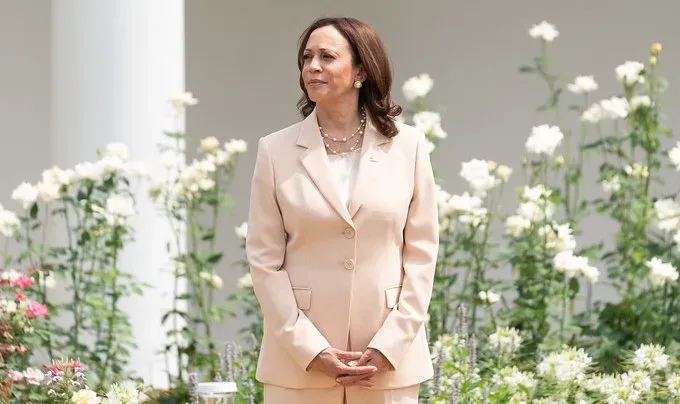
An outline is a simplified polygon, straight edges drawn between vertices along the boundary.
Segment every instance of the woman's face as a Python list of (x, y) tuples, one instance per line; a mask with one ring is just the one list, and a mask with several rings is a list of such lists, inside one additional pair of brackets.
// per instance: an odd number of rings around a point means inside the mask
[(334, 26), (324, 26), (312, 32), (307, 42), (302, 58), (302, 77), (309, 99), (314, 102), (324, 104), (334, 103), (351, 96), (358, 97), (358, 90), (354, 86), (355, 80), (362, 79), (359, 75), (359, 68), (353, 65), (351, 47), (341, 33)]

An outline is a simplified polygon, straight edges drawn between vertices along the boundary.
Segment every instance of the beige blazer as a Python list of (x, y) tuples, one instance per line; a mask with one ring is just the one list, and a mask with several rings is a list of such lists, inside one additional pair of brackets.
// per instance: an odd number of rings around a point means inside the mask
[(425, 323), (432, 290), (439, 235), (435, 184), (429, 155), (423, 134), (410, 126), (398, 122), (399, 135), (391, 139), (380, 134), (369, 118), (362, 147), (356, 182), (349, 207), (342, 203), (332, 175), (314, 111), (303, 121), (259, 139), (250, 197), (249, 228), (246, 241), (246, 251), (256, 295), (264, 315), (264, 332), (257, 370), (258, 381), (293, 388), (323, 388), (336, 386), (335, 380), (319, 372), (306, 370), (313, 358), (328, 346), (347, 350), (349, 337), (352, 351), (363, 351), (369, 346), (383, 353), (395, 368), (376, 377), (375, 389), (401, 388), (425, 381), (432, 376), (433, 370), (425, 329)]

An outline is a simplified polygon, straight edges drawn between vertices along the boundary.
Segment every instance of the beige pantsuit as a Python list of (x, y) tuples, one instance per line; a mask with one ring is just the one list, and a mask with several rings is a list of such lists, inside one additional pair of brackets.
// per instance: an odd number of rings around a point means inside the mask
[(265, 385), (264, 396), (265, 403), (270, 404), (340, 404), (344, 403), (351, 404), (418, 404), (418, 397), (419, 385), (399, 389), (377, 390), (373, 390), (360, 387), (349, 387), (345, 389), (342, 385), (333, 388), (321, 389), (292, 389), (271, 385)]
[(432, 377), (433, 369), (424, 325), (430, 301), (438, 246), (437, 193), (426, 140), (421, 131), (397, 121), (399, 133), (391, 139), (380, 134), (369, 116), (362, 146), (355, 185), (348, 204), (343, 203), (333, 181), (326, 152), (319, 132), (315, 109), (305, 120), (259, 139), (251, 190), (246, 249), (255, 292), (264, 316), (264, 332), (257, 371), (257, 379), (267, 386), (266, 404), (318, 402), (324, 404), (341, 404), (344, 390), (332, 377), (308, 369), (310, 362), (328, 346), (362, 352), (369, 347), (379, 350), (396, 369), (376, 375), (374, 389), (347, 388), (347, 403), (407, 403), (419, 384)]

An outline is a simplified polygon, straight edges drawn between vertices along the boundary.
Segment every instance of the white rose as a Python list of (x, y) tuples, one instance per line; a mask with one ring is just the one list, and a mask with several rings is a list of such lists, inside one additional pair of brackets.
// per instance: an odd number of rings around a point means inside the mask
[(672, 199), (662, 199), (655, 201), (654, 206), (657, 218), (657, 227), (662, 231), (668, 233), (680, 230), (680, 203), (679, 203)]
[(599, 280), (600, 272), (597, 268), (590, 265), (586, 265), (582, 267), (581, 268), (581, 272), (584, 277), (591, 283), (595, 283)]
[(634, 163), (633, 165), (626, 165), (623, 170), (630, 176), (637, 178), (647, 178), (649, 175), (648, 166), (638, 163)]
[(475, 196), (471, 196), (467, 191), (463, 195), (455, 195), (450, 198), (449, 205), (452, 210), (460, 212), (472, 212), (473, 210), (481, 207), (483, 202), (481, 198)]
[(221, 149), (217, 149), (215, 153), (208, 156), (208, 160), (215, 164), (217, 166), (224, 166), (229, 160), (230, 159), (230, 155), (225, 151)]
[(100, 166), (102, 171), (105, 173), (115, 173), (123, 170), (127, 161), (116, 155), (106, 155), (100, 160), (96, 163)]
[(221, 277), (218, 275), (213, 273), (205, 272), (201, 272), (200, 277), (210, 286), (215, 289), (221, 289), (223, 285), (223, 281)]
[(542, 184), (538, 184), (532, 187), (525, 186), (522, 191), (522, 196), (525, 200), (535, 202), (539, 202), (546, 198), (550, 197), (553, 192)]
[(76, 165), (74, 169), (77, 177), (82, 179), (86, 179), (90, 180), (95, 181), (99, 180), (104, 172), (103, 167), (99, 164), (88, 162), (84, 162)]
[(680, 171), (680, 141), (678, 141), (674, 147), (668, 152), (668, 156), (672, 163), (675, 167), (676, 171)]
[(659, 258), (655, 257), (645, 263), (650, 270), (650, 280), (653, 286), (661, 286), (669, 281), (676, 281), (678, 278), (678, 273), (672, 264), (663, 262)]
[(253, 286), (252, 277), (250, 273), (248, 272), (239, 278), (237, 282), (238, 288), (243, 289), (252, 288)]
[(618, 80), (625, 83), (625, 84), (630, 85), (637, 83), (643, 83), (645, 78), (641, 76), (644, 70), (644, 66), (642, 63), (635, 61), (627, 61), (622, 64), (616, 67), (615, 71)]
[(605, 193), (611, 193), (619, 191), (621, 187), (620, 178), (616, 175), (615, 175), (609, 179), (606, 179), (602, 181), (602, 187)]
[(72, 169), (63, 170), (55, 166), (50, 169), (43, 171), (42, 176), (42, 181), (55, 183), (61, 185), (71, 185), (75, 177), (75, 173)]
[(188, 106), (193, 106), (198, 104), (198, 99), (194, 97), (191, 92), (184, 92), (184, 93), (176, 95), (170, 98), (169, 101), (172, 107), (176, 110), (180, 110), (185, 108)]
[(21, 224), (20, 220), (17, 215), (10, 211), (5, 209), (0, 206), (0, 233), (7, 237), (12, 237), (19, 231)]
[(425, 139), (425, 143), (426, 151), (430, 154), (435, 150), (436, 146), (433, 142), (428, 139)]
[(532, 128), (532, 132), (525, 144), (527, 151), (537, 154), (546, 154), (552, 156), (555, 150), (562, 140), (564, 136), (558, 126), (540, 125)]
[(135, 214), (134, 201), (129, 196), (121, 195), (112, 195), (107, 199), (106, 204), (106, 211), (111, 215), (121, 217), (127, 217), (131, 216)]
[(602, 107), (599, 103), (594, 103), (596, 104), (591, 105), (587, 110), (583, 112), (581, 116), (581, 120), (594, 124), (599, 122), (605, 118), (605, 112)]
[(101, 398), (97, 397), (96, 392), (87, 389), (83, 389), (74, 393), (70, 401), (75, 404), (97, 404), (101, 403)]
[(224, 149), (229, 155), (246, 153), (247, 149), (247, 142), (241, 139), (232, 139), (224, 143)]
[(547, 42), (551, 42), (560, 35), (559, 33), (553, 24), (551, 24), (543, 20), (541, 23), (533, 25), (529, 31), (529, 35), (533, 38), (539, 38)]
[(123, 161), (127, 161), (129, 158), (129, 152), (128, 148), (124, 143), (120, 142), (113, 142), (106, 145), (105, 149), (104, 156), (109, 156), (114, 157)]
[(542, 229), (541, 228), (540, 234), (546, 236), (547, 242), (546, 247), (557, 252), (568, 251), (573, 251), (576, 247), (576, 242), (573, 236), (571, 226), (567, 223), (559, 225), (555, 225), (553, 231), (553, 227), (549, 225)]
[(410, 78), (405, 81), (402, 87), (403, 94), (408, 102), (413, 102), (418, 98), (425, 97), (431, 90), (433, 86), (433, 81), (427, 73), (423, 73), (421, 74)]
[(604, 118), (605, 117), (613, 120), (627, 118), (630, 108), (628, 101), (624, 98), (620, 97), (610, 97), (612, 98), (601, 100), (600, 105), (602, 109)]
[(487, 191), (500, 184), (500, 180), (490, 173), (488, 161), (476, 159), (472, 159), (472, 160), (462, 163), (459, 175), (468, 182), (475, 196), (484, 197)]
[(512, 215), (507, 218), (505, 222), (505, 229), (506, 233), (514, 237), (518, 237), (523, 234), (526, 230), (530, 228), (532, 223), (530, 219), (521, 215)]
[(629, 107), (631, 112), (632, 111), (636, 110), (639, 108), (646, 108), (651, 106), (651, 98), (647, 95), (636, 95), (631, 98)]
[(39, 191), (36, 187), (26, 182), (22, 182), (13, 192), (11, 196), (13, 200), (14, 200), (20, 203), (25, 210), (27, 208), (37, 201)]
[(503, 182), (507, 182), (513, 170), (509, 166), (505, 165), (500, 165), (496, 170), (496, 174)]
[(212, 154), (215, 154), (218, 150), (220, 146), (220, 144), (219, 140), (215, 137), (207, 137), (202, 139), (201, 140), (201, 148), (204, 152)]
[(493, 304), (499, 301), (500, 299), (500, 295), (495, 293), (490, 290), (486, 291), (480, 291), (479, 294), (479, 299), (486, 303)]
[(441, 124), (441, 118), (440, 114), (435, 112), (429, 111), (423, 111), (416, 113), (413, 117), (414, 126), (420, 130), (425, 134), (430, 135), (439, 139), (443, 139), (447, 137), (447, 133), (442, 129)]
[(573, 83), (568, 84), (568, 90), (576, 94), (585, 94), (594, 91), (598, 89), (598, 85), (591, 74), (587, 76), (580, 76), (576, 77)]
[(243, 239), (247, 238), (248, 226), (248, 222), (243, 222), (242, 224), (235, 228), (235, 232), (238, 238)]
[(53, 182), (46, 182), (42, 181), (37, 184), (38, 193), (39, 197), (43, 202), (48, 203), (54, 200), (59, 199), (60, 195), (61, 185)]
[(582, 268), (588, 266), (588, 262), (587, 258), (579, 256), (575, 256), (571, 250), (559, 252), (554, 258), (553, 261), (556, 270), (564, 273), (566, 277), (571, 278), (577, 275), (582, 272)]

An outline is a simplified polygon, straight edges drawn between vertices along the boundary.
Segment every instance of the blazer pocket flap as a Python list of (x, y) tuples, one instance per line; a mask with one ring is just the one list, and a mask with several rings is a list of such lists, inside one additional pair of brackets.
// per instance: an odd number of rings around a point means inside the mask
[(293, 287), (293, 291), (298, 308), (302, 310), (309, 310), (311, 306), (311, 289), (307, 288), (303, 288)]
[(401, 286), (394, 286), (396, 287), (391, 287), (386, 289), (385, 291), (386, 303), (387, 308), (393, 308), (397, 306), (398, 301), (401, 289)]

